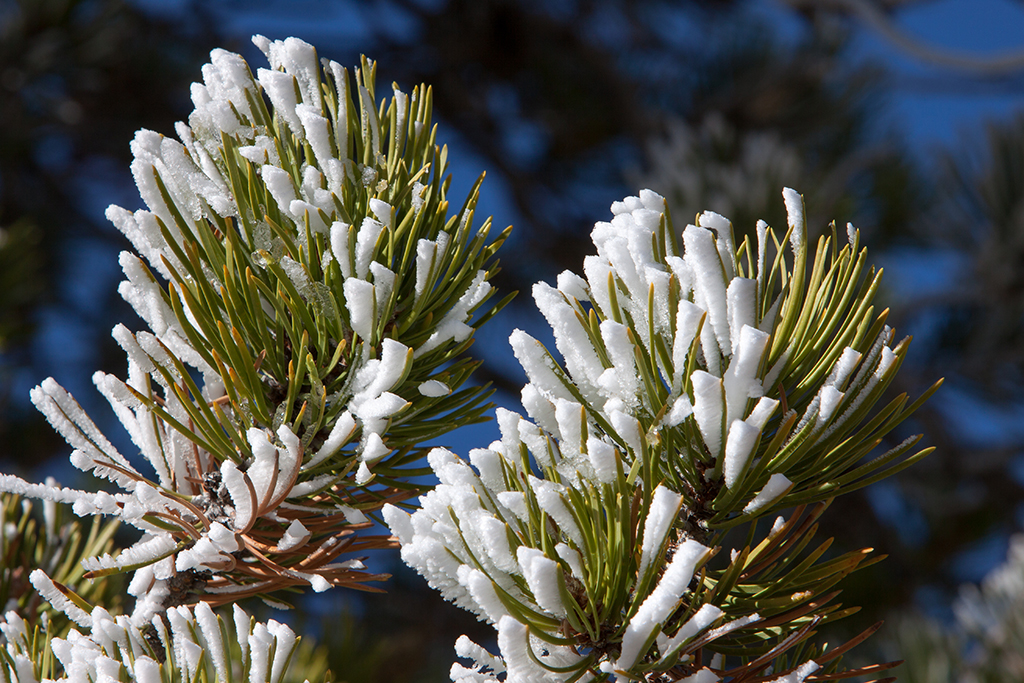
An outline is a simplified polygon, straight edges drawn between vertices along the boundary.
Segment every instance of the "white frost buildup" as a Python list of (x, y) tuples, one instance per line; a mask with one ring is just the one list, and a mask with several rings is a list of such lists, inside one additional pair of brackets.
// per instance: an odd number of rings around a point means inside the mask
[(539, 479), (529, 474), (528, 480), (540, 506), (559, 526), (565, 534), (579, 546), (583, 546), (583, 538), (578, 526), (565, 502), (561, 491), (562, 487), (552, 482)]
[(657, 558), (666, 541), (667, 536), (676, 521), (676, 517), (682, 504), (682, 495), (674, 492), (663, 486), (658, 486), (653, 495), (650, 508), (646, 517), (641, 548), (641, 561), (638, 574), (642, 578), (646, 576), (653, 563)]
[(680, 683), (719, 683), (721, 679), (718, 674), (707, 668), (703, 668), (695, 673), (681, 680)]
[(827, 385), (831, 385), (842, 391), (847, 381), (857, 366), (861, 359), (862, 355), (850, 347), (846, 347), (835, 365), (826, 382)]
[(703, 228), (691, 225), (684, 230), (683, 237), (686, 251), (684, 259), (694, 274), (695, 279), (694, 288), (696, 296), (695, 303), (707, 311), (708, 320), (723, 352), (731, 351), (731, 336), (728, 324), (726, 289), (727, 285), (724, 279), (724, 269), (711, 232)]
[(798, 666), (796, 670), (791, 673), (772, 679), (768, 683), (802, 683), (812, 674), (820, 668), (818, 664), (813, 661), (809, 661)]
[(287, 529), (284, 535), (277, 545), (278, 551), (288, 551), (303, 546), (309, 539), (312, 535), (299, 520), (294, 520)]
[(749, 514), (757, 511), (769, 505), (777, 500), (792, 488), (793, 484), (789, 479), (782, 474), (776, 473), (771, 476), (766, 484), (760, 492), (744, 507), (743, 512)]
[(349, 312), (351, 326), (354, 332), (365, 340), (371, 340), (373, 333), (373, 328), (376, 321), (376, 298), (373, 284), (364, 280), (352, 277), (345, 280), (343, 287), (346, 305)]
[(549, 613), (565, 618), (566, 609), (561, 599), (559, 591), (560, 571), (557, 563), (545, 557), (542, 552), (536, 549), (522, 546), (518, 549), (517, 558), (527, 583), (539, 606)]
[(748, 398), (759, 398), (764, 392), (757, 378), (757, 371), (769, 338), (768, 334), (749, 325), (743, 325), (735, 336), (736, 341), (735, 352), (723, 379), (727, 403), (727, 422), (742, 418)]
[(451, 389), (445, 384), (437, 380), (429, 380), (418, 385), (418, 390), (423, 396), (430, 397), (440, 397), (445, 396), (451, 393)]
[[(537, 614), (560, 626), (545, 635), (564, 639), (566, 625), (591, 618), (589, 606), (609, 561), (630, 565), (626, 582), (633, 615), (626, 624), (606, 624), (623, 634), (616, 661), (602, 654), (588, 665), (620, 682), (642, 678), (653, 664), (669, 663), (696, 637), (717, 638), (761, 620), (759, 615), (739, 616), (711, 629), (726, 616), (719, 607), (704, 604), (687, 621), (662, 631), (687, 595), (694, 572), (710, 550), (681, 531), (680, 518), (689, 501), (686, 492), (672, 491), (661, 468), (668, 449), (701, 460), (704, 481), (724, 484), (723, 500), (732, 497), (748, 516), (777, 504), (795, 485), (784, 473), (767, 471), (764, 486), (747, 502), (734, 495), (749, 488), (763, 433), (778, 416), (777, 381), (788, 382), (789, 349), (771, 343), (783, 297), (768, 297), (770, 237), (766, 223), (758, 223), (756, 263), (737, 258), (729, 221), (709, 212), (682, 232), (682, 241), (669, 238), (664, 199), (648, 191), (612, 205), (613, 220), (596, 224), (591, 235), (597, 252), (584, 260), (585, 279), (566, 271), (555, 288), (539, 282), (532, 290), (538, 308), (551, 327), (561, 362), (525, 331), (515, 330), (509, 341), (529, 380), (521, 396), (530, 421), (503, 409), (496, 411), (502, 439), (469, 454), (475, 471), (450, 453), (433, 451), (428, 461), (441, 483), (421, 499), (421, 509), (410, 515), (386, 507), (385, 518), (402, 545), (402, 557), (448, 599), (497, 624), (499, 657), (462, 638), (457, 653), (476, 662), (473, 668), (455, 664), (450, 672), (455, 682), (589, 680), (586, 671), (571, 668), (594, 650), (577, 653), (535, 635)], [(887, 345), (893, 334), (886, 329), (865, 359), (850, 348), (837, 355), (829, 376), (808, 404), (798, 398), (809, 438), (819, 438), (824, 426), (810, 423), (815, 417), (830, 425), (852, 391), (849, 410), (891, 372), (900, 359)], [(423, 240), (417, 252), (417, 297), (428, 289), (439, 246)], [(609, 536), (608, 519), (639, 514), (637, 547), (621, 548), (621, 536)], [(804, 258), (804, 223), (801, 197), (787, 190), (793, 248)], [(713, 683), (720, 661), (687, 677), (689, 683)], [(779, 683), (800, 683), (815, 668), (809, 662)], [(646, 646), (656, 641), (658, 661)]]
[(81, 626), (88, 628), (92, 625), (91, 616), (65, 596), (42, 569), (36, 569), (31, 573), (29, 578), (35, 590), (56, 609), (62, 612), (72, 620)]
[(514, 353), (530, 380), (537, 388), (552, 398), (562, 398), (566, 400), (573, 400), (572, 396), (554, 371), (554, 363), (541, 343), (526, 333), (520, 330), (515, 330), (510, 337), (510, 342)]
[(676, 608), (691, 579), (698, 562), (705, 556), (709, 549), (692, 539), (688, 539), (675, 549), (675, 553), (654, 591), (646, 598), (627, 626), (622, 642), (622, 650), (619, 658), (615, 664), (615, 669), (629, 669), (642, 654), (641, 649), (655, 629), (659, 628)]
[(125, 549), (115, 558), (108, 554), (95, 558), (86, 558), (81, 564), (86, 571), (95, 571), (114, 568), (123, 568), (138, 564), (146, 564), (171, 553), (177, 544), (168, 536), (160, 536), (150, 537), (144, 536), (140, 541)]
[(693, 411), (696, 421), (708, 450), (713, 457), (718, 457), (721, 448), (724, 395), (722, 379), (703, 371), (696, 371), (691, 378), (694, 390), (694, 400)]
[(788, 225), (792, 228), (791, 237), (791, 243), (795, 253), (800, 251), (803, 247), (803, 241), (805, 230), (804, 209), (802, 196), (794, 190), (786, 187), (783, 191), (784, 202), (787, 210), (788, 218)]
[(235, 516), (233, 522), (235, 529), (239, 531), (245, 531), (250, 528), (255, 518), (257, 502), (256, 494), (251, 482), (245, 473), (241, 472), (232, 460), (226, 460), (221, 466), (221, 473), (223, 482), (226, 487), (235, 509)]
[(747, 423), (754, 427), (759, 431), (763, 430), (764, 426), (773, 414), (779, 405), (779, 401), (766, 397), (762, 397), (755, 405), (746, 419)]
[(715, 605), (705, 604), (688, 620), (678, 630), (672, 637), (659, 642), (659, 647), (663, 658), (692, 638), (706, 629), (725, 613)]
[(724, 466), (723, 470), (726, 486), (731, 489), (739, 481), (749, 462), (760, 433), (759, 429), (742, 420), (734, 420), (730, 427), (726, 444)]
[(344, 411), (337, 419), (327, 439), (310, 460), (303, 465), (302, 469), (307, 470), (316, 466), (334, 454), (345, 444), (349, 441), (356, 428), (355, 420), (349, 411)]
[(592, 436), (588, 438), (587, 445), (588, 456), (599, 481), (603, 483), (612, 483), (617, 479), (618, 471), (616, 449), (611, 445), (596, 437)]
[(492, 582), (480, 569), (472, 569), (466, 565), (461, 565), (458, 570), (458, 576), (460, 583), (468, 589), (471, 598), (479, 607), (482, 614), (486, 620), (492, 624), (496, 624), (502, 618), (507, 615), (507, 610), (499, 598)]

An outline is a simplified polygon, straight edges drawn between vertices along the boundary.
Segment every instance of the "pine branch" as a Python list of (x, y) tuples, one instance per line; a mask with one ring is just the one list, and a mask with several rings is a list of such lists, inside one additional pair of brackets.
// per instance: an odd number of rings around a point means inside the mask
[[(529, 378), (522, 401), (532, 421), (499, 409), (500, 442), (470, 452), (468, 462), (438, 448), (428, 458), (441, 483), (412, 515), (387, 505), (384, 516), (402, 544), (402, 558), (445, 596), (496, 627), (500, 658), (465, 640), (455, 650), (474, 667), (453, 666), (452, 680), (781, 681), (830, 680), (888, 669), (842, 670), (840, 657), (847, 645), (824, 653), (808, 643), (820, 625), (857, 611), (836, 604), (836, 585), (850, 573), (873, 562), (867, 549), (829, 558), (830, 539), (811, 547), (817, 520), (833, 498), (894, 473), (927, 455), (915, 436), (873, 460), (863, 460), (939, 386), (910, 404), (905, 396), (877, 405), (908, 350), (871, 306), (880, 275), (868, 269), (857, 231), (848, 227), (848, 244), (839, 248), (834, 230), (810, 251), (800, 195), (784, 191), (790, 228), (782, 239), (760, 221), (756, 241), (735, 246), (731, 223), (708, 211), (678, 234), (662, 197), (647, 190), (612, 205), (613, 222), (596, 224), (592, 237), (598, 253), (584, 262), (585, 279), (567, 271), (558, 277), (557, 289), (539, 282), (533, 296), (552, 328), (562, 362), (533, 338), (517, 329), (510, 343)], [(795, 505), (788, 522), (780, 516), (766, 532), (757, 520)], [(746, 542), (738, 544), (732, 530), (745, 530)]]
[(29, 577), (35, 570), (41, 570), (61, 584), (78, 586), (83, 599), (93, 604), (102, 604), (113, 610), (120, 609), (124, 586), (119, 576), (102, 581), (82, 583), (84, 571), (80, 563), (83, 559), (112, 551), (114, 535), (120, 525), (115, 521), (104, 521), (96, 516), (87, 526), (76, 520), (67, 520), (67, 507), (49, 502), (42, 503), (42, 516), (32, 501), (8, 494), (0, 494), (0, 601), (9, 613), (15, 613), (31, 628), (43, 626), (50, 637), (65, 636), (71, 624), (67, 618), (44, 601), (32, 587)]
[(272, 66), (253, 74), (241, 56), (216, 49), (192, 92), (196, 110), (177, 130), (180, 141), (140, 130), (132, 144), (132, 171), (148, 210), (108, 209), (107, 216), (131, 241), (137, 253), (123, 253), (121, 293), (151, 328), (134, 334), (121, 324), (112, 333), (129, 357), (127, 379), (99, 373), (93, 378), (157, 476), (152, 481), (119, 453), (66, 391), (50, 378), (33, 391), (33, 402), (74, 448), (73, 465), (117, 484), (124, 493), (94, 494), (34, 485), (4, 474), (1, 489), (75, 504), (78, 514), (112, 514), (145, 532), (132, 548), (86, 562), (88, 578), (134, 570), (135, 621), (202, 597), (215, 605), (255, 595), (287, 607), (280, 593), (307, 585), (319, 592), (338, 585), (366, 591), (387, 575), (367, 572), (360, 559), (367, 551), (395, 546), (392, 537), (372, 533), (372, 512), (421, 492), (423, 443), (485, 418), (489, 389), (466, 384), (478, 363), (466, 355), (475, 331), (509, 300), (492, 303), (496, 251), (510, 231), (492, 238), (490, 219), (474, 228), (481, 177), (456, 211), (449, 208), (446, 148), (437, 147), (428, 86), (377, 100), (375, 64), (365, 59), (353, 73), (333, 62), (319, 62), (313, 47), (297, 39), (273, 42), (255, 37)]

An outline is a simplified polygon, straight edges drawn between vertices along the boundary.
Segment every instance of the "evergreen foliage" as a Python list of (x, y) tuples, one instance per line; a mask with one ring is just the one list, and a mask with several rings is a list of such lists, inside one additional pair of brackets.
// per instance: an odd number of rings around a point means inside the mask
[[(496, 626), (499, 656), (461, 638), (455, 651), (476, 664), (452, 667), (455, 681), (825, 681), (885, 670), (890, 663), (846, 671), (839, 658), (867, 634), (832, 649), (810, 643), (820, 625), (851, 613), (834, 602), (837, 582), (872, 560), (866, 550), (829, 557), (830, 539), (811, 547), (818, 521), (834, 498), (892, 475), (929, 454), (914, 436), (879, 456), (874, 449), (930, 396), (881, 400), (908, 352), (872, 305), (879, 281), (853, 228), (809, 242), (801, 195), (786, 189), (787, 229), (781, 237), (763, 221), (737, 245), (729, 220), (708, 211), (680, 230), (661, 196), (649, 190), (612, 205), (613, 220), (596, 224), (583, 278), (567, 270), (554, 286), (536, 284), (533, 297), (553, 329), (562, 361), (518, 329), (510, 341), (528, 376), (522, 402), (531, 420), (499, 410), (500, 442), (469, 452), (469, 462), (423, 444), (485, 417), (487, 389), (466, 384), (477, 362), (465, 356), (474, 334), (510, 297), (491, 303), (497, 251), (509, 230), (490, 240), (490, 219), (474, 229), (479, 180), (457, 211), (448, 206), (445, 149), (437, 147), (427, 86), (379, 100), (372, 61), (350, 73), (297, 38), (273, 42), (255, 37), (272, 66), (253, 74), (241, 56), (216, 49), (192, 93), (195, 110), (175, 139), (140, 130), (132, 144), (132, 170), (147, 210), (106, 212), (136, 249), (122, 254), (122, 295), (150, 327), (134, 334), (121, 324), (112, 333), (129, 358), (126, 379), (99, 372), (93, 378), (156, 476), (147, 476), (113, 446), (67, 392), (50, 378), (33, 391), (33, 402), (73, 448), (72, 464), (118, 486), (120, 491), (91, 493), (0, 475), (1, 490), (73, 505), (76, 515), (111, 515), (144, 532), (138, 542), (112, 555), (109, 524), (63, 554), (57, 567), (35, 556), (31, 582), (42, 596), (82, 627), (62, 635), (9, 611), (4, 624), (4, 680), (275, 681), (324, 677), (322, 660), (305, 656), (297, 674), (286, 672), (298, 639), (285, 625), (256, 623), (234, 602), (253, 595), (287, 608), (287, 594), (340, 586), (365, 590), (386, 575), (371, 573), (353, 553), (402, 544), (402, 557), (448, 598)], [(127, 593), (137, 598), (130, 616), (114, 616), (104, 583), (121, 572), (134, 572)], [(373, 535), (371, 518), (380, 508), (396, 536)], [(420, 478), (424, 456), (441, 483), (431, 490)], [(210, 607), (229, 603), (234, 616), (217, 617)]]
[[(598, 253), (585, 261), (586, 280), (565, 271), (554, 288), (538, 283), (533, 295), (552, 328), (564, 365), (521, 330), (510, 341), (531, 382), (523, 389), (523, 403), (533, 422), (499, 410), (502, 441), (470, 452), (470, 465), (445, 451), (431, 453), (430, 463), (441, 482), (410, 518), (391, 506), (384, 512), (403, 545), (402, 556), (448, 598), (497, 626), (502, 662), (463, 642), (460, 655), (477, 659), (477, 670), (453, 669), (453, 680), (490, 680), (483, 672), (508, 671), (508, 680), (584, 680), (603, 672), (621, 680), (744, 679), (762, 674), (770, 664), (799, 681), (827, 662), (826, 674), (834, 677), (842, 647), (825, 653), (800, 646), (820, 623), (849, 614), (833, 604), (835, 584), (867, 560), (868, 549), (821, 561), (833, 539), (809, 550), (815, 522), (834, 497), (870, 484), (921, 459), (933, 449), (914, 450), (919, 436), (865, 462), (875, 447), (940, 384), (912, 403), (904, 395), (877, 406), (908, 348), (871, 308), (878, 280), (851, 225), (840, 249), (835, 234), (821, 238), (811, 261), (800, 195), (786, 189), (791, 259), (787, 265), (786, 243), (761, 221), (756, 246), (748, 239), (735, 249), (730, 222), (707, 211), (678, 238), (661, 196), (647, 190), (612, 206), (613, 222), (597, 224), (592, 235)], [(758, 527), (758, 519), (794, 507), (789, 519)], [(705, 669), (701, 650), (730, 657)]]

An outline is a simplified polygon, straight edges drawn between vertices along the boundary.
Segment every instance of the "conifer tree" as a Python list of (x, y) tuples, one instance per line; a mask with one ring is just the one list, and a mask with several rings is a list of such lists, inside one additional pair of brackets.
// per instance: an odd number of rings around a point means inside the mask
[[(474, 333), (509, 300), (492, 301), (495, 254), (509, 230), (490, 240), (490, 219), (474, 227), (479, 181), (457, 209), (448, 204), (447, 151), (437, 145), (428, 86), (378, 100), (373, 63), (365, 59), (352, 74), (299, 40), (255, 37), (271, 66), (253, 73), (241, 56), (215, 49), (192, 93), (195, 110), (174, 138), (140, 130), (132, 144), (132, 171), (147, 209), (134, 212), (111, 206), (106, 215), (133, 243), (120, 259), (126, 278), (119, 290), (150, 329), (112, 331), (128, 358), (127, 377), (93, 377), (150, 469), (121, 454), (61, 386), (49, 378), (33, 391), (32, 400), (72, 447), (71, 463), (118, 487), (93, 493), (0, 475), (0, 490), (72, 505), (78, 516), (111, 515), (143, 534), (118, 553), (84, 558), (82, 582), (39, 567), (30, 575), (37, 592), (84, 630), (42, 634), (15, 611), (4, 617), (3, 679), (270, 681), (307, 678), (315, 667), (288, 669), (298, 636), (282, 623), (256, 623), (236, 602), (255, 595), (281, 608), (304, 587), (374, 590), (383, 578), (357, 556), (366, 549), (393, 547), (442, 594), (496, 627), (498, 655), (460, 638), (454, 681), (824, 681), (887, 669), (888, 664), (846, 671), (840, 656), (871, 632), (833, 649), (810, 643), (819, 626), (852, 612), (835, 602), (841, 578), (873, 561), (867, 549), (828, 557), (831, 538), (811, 547), (817, 521), (835, 497), (896, 473), (930, 453), (915, 435), (879, 456), (875, 447), (929, 396), (881, 400), (908, 350), (871, 302), (880, 282), (852, 225), (809, 244), (801, 195), (785, 189), (788, 225), (781, 235), (763, 222), (737, 246), (729, 220), (707, 211), (685, 228), (675, 224), (663, 198), (649, 189), (612, 205), (613, 220), (596, 224), (582, 276), (566, 271), (555, 286), (536, 284), (533, 298), (553, 329), (561, 360), (518, 329), (510, 341), (529, 378), (522, 400), (530, 419), (498, 410), (501, 439), (462, 458), (423, 444), (485, 417), (487, 389), (466, 384), (476, 362), (466, 355)], [(91, 602), (85, 586), (130, 571), (131, 614), (116, 615), (106, 596)], [(395, 536), (373, 533), (372, 521), (380, 509)], [(422, 484), (424, 456), (441, 484)]]

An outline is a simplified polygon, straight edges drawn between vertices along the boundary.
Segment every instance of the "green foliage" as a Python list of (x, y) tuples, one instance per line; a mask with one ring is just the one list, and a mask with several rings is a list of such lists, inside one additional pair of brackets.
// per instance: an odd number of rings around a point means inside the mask
[[(1, 494), (0, 499), (0, 603), (8, 610), (13, 610), (32, 627), (44, 625), (48, 637), (63, 637), (71, 626), (68, 618), (41, 599), (29, 582), (30, 573), (41, 568), (55, 581), (65, 586), (73, 586), (82, 599), (92, 604), (102, 604), (109, 610), (119, 610), (123, 601), (124, 577), (116, 576), (97, 581), (84, 581), (81, 560), (109, 552), (114, 549), (114, 536), (119, 526), (118, 521), (105, 521), (97, 515), (86, 525), (76, 520), (68, 520), (68, 506), (45, 502), (37, 506), (32, 501), (10, 494)], [(42, 516), (37, 513), (40, 506), (43, 510)]]
[[(330, 188), (334, 213), (310, 205), (303, 221), (297, 221), (276, 202), (260, 175), (260, 166), (239, 153), (247, 138), (223, 134), (213, 157), (237, 205), (237, 218), (204, 210), (204, 220), (191, 221), (176, 204), (159, 169), (150, 169), (177, 230), (160, 225), (179, 266), (166, 262), (172, 280), (163, 296), (192, 345), (223, 382), (226, 400), (207, 403), (181, 361), (160, 370), (168, 385), (177, 386), (190, 426), (169, 414), (153, 394), (134, 393), (153, 411), (218, 460), (244, 460), (252, 455), (243, 433), (255, 426), (276, 431), (284, 423), (302, 438), (304, 450), (320, 447), (354, 392), (354, 372), (388, 337), (415, 349), (427, 342), (437, 325), (468, 291), (478, 270), (492, 277), (498, 267), (492, 257), (509, 232), (488, 243), (490, 220), (474, 233), (472, 228), (480, 181), (454, 215), (448, 217), (446, 149), (437, 150), (429, 89), (423, 86), (375, 105), (375, 66), (365, 60), (353, 88), (346, 70), (325, 72), (321, 113), (329, 119), (329, 145), (345, 163), (340, 189)], [(394, 454), (374, 468), (378, 483), (408, 487), (409, 468), (423, 455), (419, 443), (483, 418), (485, 388), (461, 388), (477, 363), (463, 356), (472, 339), (431, 350), (414, 361), (410, 350), (406, 374), (393, 392), (414, 402), (400, 417), (393, 417), (385, 441)], [(266, 155), (276, 155), (294, 190), (302, 187), (304, 170), (318, 163), (309, 141), (293, 131), (257, 97), (249, 98), (252, 120), (239, 114), (239, 126), (271, 135), (274, 146)], [(398, 276), (387, 297), (371, 314), (372, 329), (366, 337), (354, 332), (343, 286), (359, 260), (385, 265)], [(436, 240), (443, 231), (451, 237), (451, 246), (436, 255), (420, 297), (415, 290), (416, 246), (421, 239)], [(394, 213), (374, 245), (357, 245), (357, 227), (372, 217), (371, 200), (386, 202)], [(356, 431), (347, 447), (309, 473), (354, 477)], [(415, 388), (429, 380), (440, 380), (455, 392), (443, 401), (419, 396)], [(336, 220), (342, 224), (340, 235), (348, 244), (351, 262), (343, 265), (329, 253)], [(476, 328), (502, 307), (499, 303), (472, 323)], [(175, 233), (196, 236), (179, 245)], [(335, 502), (350, 503), (342, 494)]]
[[(446, 148), (437, 147), (427, 86), (377, 102), (374, 65), (366, 59), (353, 75), (335, 62), (320, 63), (312, 46), (295, 39), (273, 42), (257, 37), (273, 68), (252, 73), (242, 57), (216, 49), (192, 95), (197, 109), (177, 130), (180, 142), (143, 130), (134, 139), (132, 172), (148, 211), (110, 207), (106, 215), (130, 238), (138, 254), (122, 252), (122, 295), (151, 327), (134, 335), (121, 324), (112, 333), (129, 357), (128, 379), (98, 373), (95, 381), (158, 476), (151, 482), (101, 434), (70, 395), (50, 378), (33, 392), (33, 401), (74, 448), (76, 466), (114, 481), (131, 493), (133, 505), (87, 494), (50, 493), (88, 499), (98, 512), (117, 513), (151, 535), (118, 558), (103, 557), (90, 564), (90, 578), (144, 567), (173, 556), (180, 584), (151, 609), (183, 605), (200, 592), (218, 603), (312, 583), (318, 591), (337, 584), (360, 588), (386, 576), (366, 573), (360, 560), (335, 561), (340, 554), (393, 546), (389, 537), (360, 534), (373, 526), (365, 514), (423, 491), (423, 443), (483, 418), (489, 388), (466, 384), (478, 362), (466, 356), (474, 332), (510, 299), (493, 304), (494, 255), (511, 230), (490, 239), (490, 219), (474, 228), (481, 176), (457, 211), (449, 210)], [(25, 483), (11, 479), (11, 491), (27, 491)]]
[[(500, 659), (467, 642), (456, 648), (477, 667), (453, 669), (453, 681), (516, 680), (683, 680), (749, 680), (772, 668), (777, 676), (845, 678), (890, 668), (891, 664), (845, 669), (840, 657), (878, 627), (830, 650), (809, 644), (819, 626), (857, 611), (835, 604), (838, 583), (856, 569), (872, 564), (866, 549), (831, 555), (832, 538), (812, 546), (819, 518), (835, 497), (882, 479), (927, 456), (932, 449), (915, 450), (919, 435), (871, 458), (883, 439), (926, 400), (940, 382), (912, 403), (904, 395), (879, 406), (907, 351), (871, 304), (879, 282), (852, 226), (841, 249), (834, 234), (821, 238), (811, 259), (801, 196), (785, 190), (790, 229), (781, 241), (764, 222), (758, 222), (756, 247), (749, 238), (734, 248), (732, 225), (718, 214), (704, 213), (683, 230), (675, 229), (664, 198), (648, 190), (612, 205), (612, 223), (597, 223), (592, 235), (598, 253), (584, 261), (585, 279), (568, 272), (559, 275), (557, 289), (539, 282), (533, 296), (551, 326), (562, 362), (525, 332), (513, 332), (511, 343), (529, 379), (522, 398), (533, 422), (499, 411), (502, 441), (470, 452), (468, 463), (438, 449), (429, 460), (441, 483), (410, 517), (388, 506), (384, 516), (403, 545), (403, 558), (448, 598), (492, 623), (498, 631)], [(790, 508), (769, 527), (758, 521)]]
[(66, 640), (10, 615), (2, 627), (7, 646), (0, 651), (0, 676), (9, 681), (54, 680), (88, 680), (92, 671), (100, 671), (114, 680), (148, 683), (235, 683), (245, 682), (288, 683), (331, 680), (326, 667), (326, 652), (304, 647), (289, 628), (272, 620), (266, 624), (258, 623), (236, 606), (231, 619), (216, 615), (204, 602), (193, 610), (179, 608), (141, 628), (122, 617), (113, 618), (100, 607), (92, 613), (93, 640), (75, 631)]

